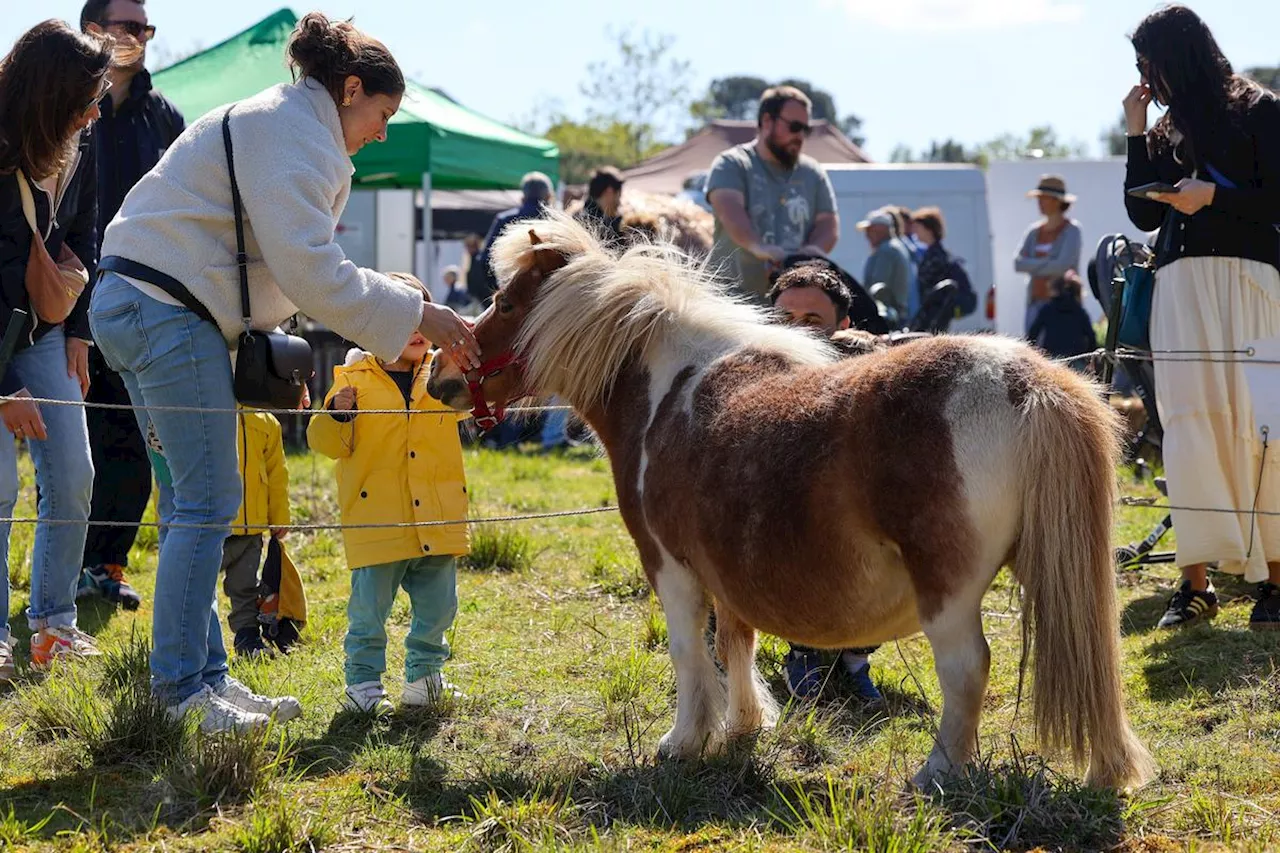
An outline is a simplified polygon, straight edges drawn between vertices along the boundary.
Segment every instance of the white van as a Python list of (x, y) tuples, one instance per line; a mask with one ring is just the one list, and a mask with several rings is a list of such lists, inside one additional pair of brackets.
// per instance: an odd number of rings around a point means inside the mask
[(862, 281), (864, 267), (871, 250), (864, 234), (854, 227), (871, 211), (886, 205), (901, 205), (913, 209), (928, 206), (940, 207), (946, 222), (946, 235), (943, 242), (948, 251), (962, 262), (978, 298), (978, 307), (973, 313), (954, 322), (950, 331), (961, 332), (994, 329), (994, 316), (988, 315), (988, 299), (995, 280), (992, 253), (992, 241), (985, 175), (978, 167), (967, 164), (823, 164), (834, 189), (841, 226), (841, 237), (829, 257), (866, 286), (873, 283)]

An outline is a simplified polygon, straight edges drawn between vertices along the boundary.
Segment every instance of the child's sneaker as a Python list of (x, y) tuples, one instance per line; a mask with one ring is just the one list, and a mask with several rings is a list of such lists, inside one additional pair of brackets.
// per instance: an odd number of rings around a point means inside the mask
[(415, 681), (406, 684), (401, 701), (401, 705), (417, 707), (435, 705), (447, 699), (454, 700), (459, 700), (466, 697), (454, 685), (444, 680), (440, 673), (433, 673)]
[(102, 654), (92, 637), (73, 626), (61, 626), (43, 628), (32, 636), (30, 643), (31, 661), (34, 666), (43, 667), (49, 666), (55, 659), (95, 657)]
[(784, 661), (784, 671), (787, 688), (793, 697), (801, 701), (816, 699), (820, 693), (825, 679), (826, 669), (823, 665), (821, 655), (815, 650), (793, 647), (788, 652)]
[(264, 643), (258, 626), (248, 627), (237, 631), (234, 638), (234, 650), (237, 655), (248, 658), (255, 658), (267, 654), (268, 650)]
[(180, 720), (189, 712), (199, 715), (199, 726), (201, 731), (207, 734), (244, 733), (260, 730), (269, 724), (270, 718), (264, 714), (247, 711), (217, 696), (208, 685), (202, 685), (199, 691), (177, 704), (169, 706), (165, 711), (171, 719)]
[(869, 705), (880, 704), (885, 700), (871, 678), (870, 673), (870, 665), (865, 656), (846, 650), (841, 653), (841, 659), (852, 680), (855, 694), (865, 703)]
[(380, 714), (389, 713), (394, 710), (391, 702), (387, 699), (385, 691), (380, 681), (370, 681), (348, 686), (345, 690), (342, 707), (348, 710), (365, 713)]
[(302, 716), (302, 706), (296, 698), (289, 696), (272, 698), (253, 693), (242, 683), (228, 676), (224, 678), (221, 685), (213, 692), (218, 698), (244, 711), (274, 717), (279, 722), (287, 722)]
[(105, 564), (84, 568), (80, 575), (76, 595), (77, 599), (95, 595), (100, 595), (111, 603), (118, 604), (128, 611), (137, 610), (141, 603), (141, 597), (125, 579), (123, 567), (115, 564)]
[(0, 684), (8, 683), (14, 678), (16, 673), (12, 650), (11, 641), (4, 640), (0, 642)]

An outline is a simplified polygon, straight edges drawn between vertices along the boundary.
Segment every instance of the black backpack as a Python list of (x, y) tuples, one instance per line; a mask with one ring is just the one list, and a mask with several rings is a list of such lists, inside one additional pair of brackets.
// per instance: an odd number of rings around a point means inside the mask
[(978, 298), (961, 260), (951, 257), (949, 261), (946, 277), (955, 281), (957, 285), (956, 306), (957, 316), (968, 316), (976, 311), (978, 304)]

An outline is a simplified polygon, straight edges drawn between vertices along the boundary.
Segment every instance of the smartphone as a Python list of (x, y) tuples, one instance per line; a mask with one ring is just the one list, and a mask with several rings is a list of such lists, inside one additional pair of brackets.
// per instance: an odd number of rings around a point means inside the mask
[(1128, 194), (1137, 197), (1150, 199), (1156, 194), (1164, 193), (1175, 194), (1179, 192), (1178, 188), (1172, 185), (1162, 182), (1153, 182), (1136, 187), (1128, 190)]

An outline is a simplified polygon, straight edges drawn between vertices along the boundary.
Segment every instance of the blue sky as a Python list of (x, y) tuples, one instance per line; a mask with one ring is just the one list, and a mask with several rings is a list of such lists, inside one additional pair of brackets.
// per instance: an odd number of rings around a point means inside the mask
[[(388, 44), (408, 74), (499, 120), (515, 121), (554, 101), (572, 114), (586, 107), (578, 91), (590, 61), (609, 58), (608, 28), (644, 28), (676, 36), (673, 53), (692, 62), (692, 94), (700, 95), (711, 78), (736, 74), (809, 79), (832, 93), (840, 110), (861, 115), (871, 157), (883, 161), (899, 142), (918, 150), (931, 140), (953, 137), (968, 145), (1049, 122), (1064, 139), (1083, 142), (1097, 153), (1099, 133), (1119, 117), (1121, 100), (1136, 76), (1125, 33), (1158, 4), (1149, 0), (754, 0), (646, 0), (620, 3), (559, 0), (486, 0), (482, 2), (407, 2), (403, 0), (325, 1), (290, 7), (299, 15), (312, 9), (347, 18)], [(212, 45), (285, 4), (252, 0), (222, 0), (216, 3), (150, 0), (147, 12), (160, 30), (152, 53), (159, 55)], [(1280, 64), (1280, 5), (1273, 0), (1202, 0), (1191, 5), (1206, 18), (1235, 67)], [(78, 20), (80, 2), (3, 0), (0, 42), (6, 49), (23, 29), (49, 16)]]

